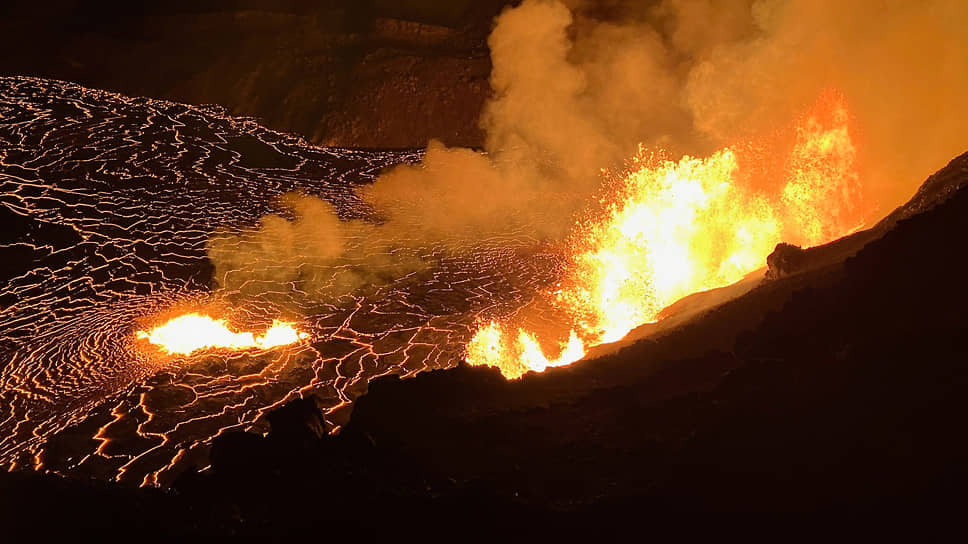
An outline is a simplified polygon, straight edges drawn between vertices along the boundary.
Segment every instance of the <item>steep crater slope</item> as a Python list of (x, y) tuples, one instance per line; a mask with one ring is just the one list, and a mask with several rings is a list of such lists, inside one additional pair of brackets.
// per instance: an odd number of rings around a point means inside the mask
[(911, 202), (871, 231), (855, 238), (864, 241), (846, 261), (818, 266), (771, 281), (679, 328), (600, 359), (507, 383), (491, 371), (464, 367), (425, 374), (404, 382), (391, 377), (371, 383), (369, 393), (359, 402), (344, 434), (365, 436), (392, 457), (407, 458), (427, 472), (463, 482), (478, 481), (501, 495), (567, 507), (621, 497), (714, 509), (760, 509), (864, 507), (944, 501), (940, 493), (964, 477), (965, 441), (956, 430), (968, 391), (964, 331), (968, 330), (968, 300), (962, 278), (968, 256), (955, 243), (968, 232), (968, 153), (930, 178)]

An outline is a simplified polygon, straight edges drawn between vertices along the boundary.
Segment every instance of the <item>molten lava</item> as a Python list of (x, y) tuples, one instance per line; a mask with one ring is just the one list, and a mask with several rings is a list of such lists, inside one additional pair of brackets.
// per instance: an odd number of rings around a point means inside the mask
[(138, 331), (135, 336), (159, 347), (169, 353), (187, 355), (204, 349), (226, 349), (230, 350), (267, 349), (293, 344), (309, 337), (308, 333), (299, 331), (292, 323), (274, 320), (270, 328), (258, 336), (251, 332), (236, 332), (229, 329), (224, 320), (196, 313), (189, 313), (174, 318), (150, 331)]
[(481, 327), (467, 347), (468, 364), (497, 366), (508, 379), (577, 361), (594, 345), (616, 341), (641, 324), (656, 321), (662, 309), (688, 294), (732, 284), (763, 265), (775, 245), (783, 240), (812, 246), (850, 233), (864, 224), (858, 175), (854, 166), (856, 153), (848, 131), (848, 114), (842, 98), (825, 94), (811, 113), (798, 123), (787, 158), (775, 180), (765, 179), (772, 170), (758, 163), (754, 153), (745, 153), (739, 148), (725, 148), (705, 158), (684, 157), (672, 162), (663, 153), (640, 150), (614, 191), (603, 199), (605, 213), (578, 226), (571, 240), (571, 264), (558, 290), (547, 295), (572, 320), (568, 340), (560, 344), (557, 358), (546, 357), (535, 334), (519, 328), (515, 334), (494, 320)]

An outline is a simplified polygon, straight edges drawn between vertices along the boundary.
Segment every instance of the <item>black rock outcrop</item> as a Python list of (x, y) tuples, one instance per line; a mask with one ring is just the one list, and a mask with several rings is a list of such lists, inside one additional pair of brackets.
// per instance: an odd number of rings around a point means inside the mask
[(767, 258), (767, 263), (768, 269), (766, 275), (766, 279), (775, 279), (801, 270), (805, 261), (805, 251), (799, 246), (781, 242)]

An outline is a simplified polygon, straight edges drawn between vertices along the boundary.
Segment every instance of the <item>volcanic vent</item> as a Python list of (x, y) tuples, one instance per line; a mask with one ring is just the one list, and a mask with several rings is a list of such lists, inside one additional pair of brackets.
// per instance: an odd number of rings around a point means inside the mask
[[(864, 218), (847, 213), (837, 225), (815, 225), (817, 214), (803, 197), (782, 208), (792, 190), (812, 195), (830, 185), (848, 198), (841, 207), (852, 210), (856, 182), (841, 102), (821, 102), (830, 125), (808, 115), (770, 197), (749, 192), (739, 156), (762, 170), (753, 148), (676, 162), (643, 154), (571, 236), (558, 243), (543, 242), (524, 226), (471, 236), (459, 230), (408, 240), (380, 225), (385, 219), (357, 195), (383, 166), (421, 159), (416, 153), (367, 153), (318, 149), (215, 110), (120, 96), (46, 80), (7, 78), (2, 81), (5, 119), (4, 150), (5, 211), (22, 233), (9, 250), (22, 252), (31, 269), (10, 271), (2, 322), (7, 363), (3, 369), (4, 423), (1, 455), (6, 464), (160, 484), (183, 463), (203, 462), (205, 445), (220, 432), (257, 425), (266, 411), (306, 391), (326, 400), (335, 426), (346, 416), (343, 410), (376, 376), (454, 366), (467, 354), (471, 363), (499, 365), (508, 377), (580, 359), (589, 345), (617, 339), (687, 293), (729, 283), (758, 268), (781, 235), (797, 235), (810, 244), (847, 232)], [(562, 324), (572, 327), (564, 352), (549, 362), (535, 330), (554, 330)], [(340, 251), (320, 255), (318, 228), (327, 221), (339, 229)], [(519, 346), (507, 344), (496, 318), (520, 324)], [(213, 258), (219, 289), (211, 292), (208, 256)], [(811, 146), (820, 149), (805, 162), (797, 155)]]

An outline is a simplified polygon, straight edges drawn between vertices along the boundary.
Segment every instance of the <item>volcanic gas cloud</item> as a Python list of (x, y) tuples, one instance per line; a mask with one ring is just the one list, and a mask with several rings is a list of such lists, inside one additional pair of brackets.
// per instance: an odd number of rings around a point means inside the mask
[(675, 162), (655, 152), (641, 152), (605, 195), (603, 212), (578, 224), (569, 244), (571, 263), (558, 289), (549, 295), (571, 328), (555, 359), (549, 359), (535, 334), (522, 328), (513, 331), (492, 322), (480, 330), (468, 346), (468, 363), (498, 366), (507, 377), (517, 377), (528, 371), (571, 363), (583, 357), (587, 347), (620, 339), (636, 326), (656, 320), (662, 308), (691, 293), (727, 285), (762, 266), (766, 256), (782, 239), (813, 246), (860, 228), (870, 210), (864, 206), (854, 162), (856, 153), (847, 128), (847, 112), (841, 100), (827, 98), (795, 128), (795, 140), (782, 167), (774, 173), (762, 161), (777, 149), (725, 148), (702, 160), (686, 156)]
[[(958, 24), (968, 19), (968, 5), (957, 0), (923, 2), (846, 2), (803, 0), (696, 2), (684, 0), (608, 2), (527, 0), (498, 16), (489, 43), (493, 63), (492, 96), (480, 121), (487, 134), (486, 154), (430, 143), (421, 165), (395, 167), (358, 193), (373, 220), (340, 220), (332, 206), (311, 196), (289, 195), (284, 202), (290, 216), (267, 215), (255, 233), (214, 237), (208, 248), (221, 286), (235, 291), (309, 282), (323, 299), (412, 273), (428, 265), (408, 249), (431, 243), (459, 254), (478, 240), (505, 237), (551, 244), (563, 256), (559, 282), (515, 313), (485, 317), (465, 350), (470, 363), (498, 366), (507, 377), (576, 361), (593, 345), (618, 339), (638, 325), (656, 320), (662, 308), (690, 293), (729, 284), (762, 266), (768, 253), (781, 241), (813, 246), (852, 232), (907, 197), (918, 178), (964, 147), (959, 132), (968, 116), (968, 47)], [(543, 306), (540, 331), (530, 328), (531, 306)]]

